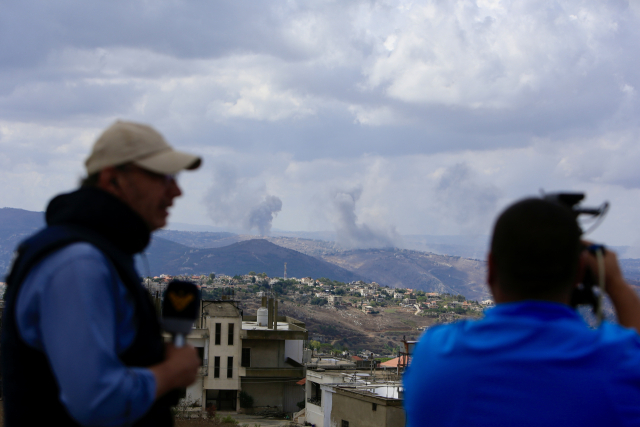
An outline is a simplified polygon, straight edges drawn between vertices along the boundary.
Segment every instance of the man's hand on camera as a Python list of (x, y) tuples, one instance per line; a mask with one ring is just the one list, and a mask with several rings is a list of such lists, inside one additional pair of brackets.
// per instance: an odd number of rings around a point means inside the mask
[[(628, 327), (633, 328), (640, 333), (640, 299), (634, 290), (625, 280), (618, 262), (616, 253), (610, 250), (605, 250), (603, 255), (604, 259), (605, 292), (608, 294), (614, 306), (618, 321), (622, 325)], [(599, 268), (596, 256), (585, 250), (582, 255), (582, 260), (585, 267), (590, 267), (597, 281), (599, 276)], [(592, 246), (592, 242), (583, 241), (586, 247)]]
[[(600, 247), (603, 253), (604, 269), (605, 278), (604, 289), (608, 294), (615, 290), (621, 286), (628, 286), (624, 278), (618, 262), (616, 253), (599, 245), (595, 245), (591, 242), (583, 241), (583, 243), (588, 249), (594, 247)], [(599, 279), (599, 266), (596, 255), (592, 254), (586, 249), (583, 253), (583, 260), (586, 267), (590, 268), (597, 282)]]
[(201, 362), (196, 350), (193, 346), (187, 345), (177, 349), (172, 343), (166, 345), (166, 355), (164, 361), (150, 368), (156, 379), (156, 398), (160, 397), (172, 389), (186, 387), (195, 382)]

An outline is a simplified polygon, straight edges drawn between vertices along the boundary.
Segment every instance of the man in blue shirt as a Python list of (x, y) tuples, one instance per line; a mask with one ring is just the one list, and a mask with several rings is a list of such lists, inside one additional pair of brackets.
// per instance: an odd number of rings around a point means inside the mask
[(598, 275), (598, 266), (593, 256), (584, 251), (580, 240), (581, 232), (571, 211), (563, 206), (540, 199), (527, 199), (512, 205), (496, 221), (488, 261), (488, 283), (497, 306), (487, 311), (483, 320), (473, 321), (467, 320), (431, 328), (422, 336), (414, 351), (413, 358), (404, 378), (407, 426), (493, 426), (640, 425), (640, 300), (632, 288), (624, 281), (614, 252), (606, 251), (604, 258), (605, 288), (615, 308), (619, 324), (604, 322), (598, 329), (591, 329), (570, 305), (572, 292), (581, 279), (586, 264)]
[(195, 381), (200, 361), (194, 348), (190, 346), (179, 348), (164, 344), (157, 315), (134, 267), (133, 256), (147, 246), (152, 231), (164, 226), (174, 198), (182, 195), (174, 176), (181, 170), (198, 168), (201, 158), (173, 150), (158, 132), (146, 125), (117, 121), (98, 138), (86, 163), (87, 177), (78, 191), (57, 196), (50, 202), (46, 213), (47, 227), (23, 243), (8, 279), (2, 338), (4, 405), (4, 425), (75, 425), (108, 426), (130, 425), (169, 426), (174, 424), (169, 407), (176, 402), (174, 389), (188, 386)]

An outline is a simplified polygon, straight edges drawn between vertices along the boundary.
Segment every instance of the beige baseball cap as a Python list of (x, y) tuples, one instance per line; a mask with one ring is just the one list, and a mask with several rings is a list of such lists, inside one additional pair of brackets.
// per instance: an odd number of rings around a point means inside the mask
[(94, 174), (106, 167), (119, 165), (131, 162), (149, 171), (164, 174), (175, 174), (184, 169), (190, 170), (197, 169), (201, 163), (200, 157), (174, 150), (165, 140), (163, 136), (151, 127), (147, 125), (119, 120), (105, 130), (95, 143), (91, 153), (85, 162), (88, 175)]

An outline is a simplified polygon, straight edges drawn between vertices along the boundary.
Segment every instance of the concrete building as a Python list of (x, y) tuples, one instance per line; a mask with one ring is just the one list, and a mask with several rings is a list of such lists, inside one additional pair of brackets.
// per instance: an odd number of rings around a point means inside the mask
[(274, 310), (269, 311), (268, 325), (260, 325), (256, 316), (243, 316), (235, 301), (203, 301), (200, 317), (196, 323), (197, 328), (192, 331), (187, 338), (188, 342), (197, 348), (203, 361), (199, 379), (185, 391), (187, 402), (199, 403), (202, 409), (215, 404), (217, 410), (235, 411), (240, 409), (239, 395), (242, 390), (253, 398), (254, 407), (270, 406), (277, 407), (284, 412), (293, 412), (298, 410), (296, 403), (304, 399), (304, 390), (295, 383), (305, 377), (303, 362), (303, 342), (308, 339), (308, 334), (303, 323), (287, 316), (278, 316)]
[(328, 303), (333, 306), (337, 306), (342, 305), (343, 300), (342, 296), (334, 295), (329, 295), (328, 298)]
[(304, 414), (304, 421), (317, 426), (328, 427), (336, 426), (357, 427), (363, 426), (392, 427), (403, 427), (405, 423), (405, 414), (402, 406), (403, 400), (403, 392), (401, 384), (396, 381), (386, 381), (368, 373), (355, 371), (347, 372), (319, 370), (307, 370), (305, 389), (307, 397)]

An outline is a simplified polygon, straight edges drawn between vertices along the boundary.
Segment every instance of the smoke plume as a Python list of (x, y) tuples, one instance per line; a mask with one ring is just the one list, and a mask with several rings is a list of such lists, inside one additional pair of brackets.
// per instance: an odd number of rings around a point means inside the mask
[(271, 227), (274, 216), (281, 211), (282, 203), (280, 199), (275, 196), (267, 195), (264, 201), (252, 209), (251, 210), (247, 218), (246, 228), (249, 229), (257, 228), (261, 235), (267, 235), (271, 232)]
[(237, 170), (234, 166), (228, 163), (221, 163), (214, 167), (213, 183), (205, 198), (205, 203), (210, 217), (216, 225), (236, 226), (241, 227), (248, 231), (255, 229), (262, 235), (268, 235), (271, 230), (273, 219), (282, 208), (282, 201), (276, 196), (268, 194), (264, 185), (257, 185), (249, 179), (239, 177)]
[(373, 227), (364, 223), (358, 224), (358, 218), (355, 212), (356, 207), (356, 203), (360, 198), (362, 194), (362, 187), (357, 187), (350, 190), (337, 190), (333, 192), (332, 199), (335, 210), (334, 224), (336, 231), (338, 242), (345, 246), (355, 248), (395, 247), (400, 238), (394, 228), (384, 229), (384, 227)]

